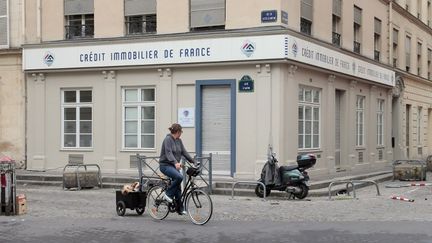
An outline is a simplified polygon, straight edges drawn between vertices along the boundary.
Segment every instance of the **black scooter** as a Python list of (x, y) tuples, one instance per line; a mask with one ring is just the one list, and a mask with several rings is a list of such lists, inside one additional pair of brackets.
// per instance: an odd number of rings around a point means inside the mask
[[(291, 195), (299, 199), (303, 199), (307, 197), (309, 189), (309, 185), (308, 182), (310, 178), (306, 170), (314, 166), (316, 162), (316, 156), (312, 154), (307, 154), (303, 155), (297, 155), (297, 165), (289, 166), (283, 166), (279, 167), (280, 184), (270, 184), (266, 185), (266, 197), (270, 195), (271, 190), (285, 191)], [(258, 184), (255, 189), (255, 193), (257, 196), (262, 198), (264, 195), (263, 185)], [(269, 166), (277, 166), (278, 162), (273, 153), (267, 163), (270, 163)], [(260, 181), (265, 184), (265, 173), (264, 169), (267, 166), (264, 166)]]

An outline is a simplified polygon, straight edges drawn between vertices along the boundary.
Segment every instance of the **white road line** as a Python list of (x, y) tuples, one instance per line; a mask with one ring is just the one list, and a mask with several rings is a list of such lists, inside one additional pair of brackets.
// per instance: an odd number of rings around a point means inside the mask
[(420, 188), (419, 187), (416, 188), (411, 190), (406, 193), (408, 194), (416, 191)]

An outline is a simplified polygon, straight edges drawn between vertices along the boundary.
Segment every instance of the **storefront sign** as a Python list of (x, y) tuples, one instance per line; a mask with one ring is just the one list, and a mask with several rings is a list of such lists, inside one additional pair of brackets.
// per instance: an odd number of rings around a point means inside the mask
[(281, 11), (281, 22), (284, 24), (288, 24), (288, 13), (284, 11)]
[(267, 11), (262, 11), (261, 14), (261, 21), (262, 23), (275, 22), (277, 21), (277, 11), (275, 10), (269, 10)]
[(249, 75), (245, 75), (240, 79), (239, 84), (239, 92), (254, 92), (254, 82)]
[(25, 47), (23, 53), (23, 67), (25, 71), (38, 70), (47, 70), (89, 68), (175, 64), (204, 63), (219, 62), (265, 60), (280, 60), (287, 59), (333, 71), (391, 86), (395, 85), (395, 72), (391, 70), (337, 51), (288, 35), (266, 35), (262, 36), (254, 36), (185, 40), (176, 40), (168, 41), (113, 44), (100, 44), (106, 42), (83, 46), (78, 45), (62, 47), (55, 46), (42, 48), (38, 47)]
[(178, 123), (183, 127), (194, 127), (195, 123), (195, 119), (194, 108), (179, 108), (178, 111)]

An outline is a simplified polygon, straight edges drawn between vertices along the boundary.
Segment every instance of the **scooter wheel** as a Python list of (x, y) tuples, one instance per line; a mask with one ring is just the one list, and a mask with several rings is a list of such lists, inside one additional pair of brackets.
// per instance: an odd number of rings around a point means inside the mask
[[(258, 184), (255, 189), (255, 193), (258, 197), (262, 198), (264, 197), (264, 191), (263, 186)], [(270, 194), (271, 190), (267, 187), (266, 188), (266, 195), (265, 195), (267, 198)]]
[(309, 188), (304, 184), (299, 184), (298, 186), (301, 190), (301, 192), (297, 193), (293, 193), (293, 195), (299, 199), (303, 199), (307, 197)]

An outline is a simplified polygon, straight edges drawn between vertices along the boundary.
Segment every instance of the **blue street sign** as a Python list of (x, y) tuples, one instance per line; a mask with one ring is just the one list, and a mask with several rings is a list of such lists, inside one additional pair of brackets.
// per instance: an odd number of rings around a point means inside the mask
[(240, 79), (239, 84), (239, 92), (254, 92), (254, 82), (249, 75), (245, 75)]
[(262, 11), (261, 14), (261, 21), (262, 23), (275, 22), (277, 21), (277, 10), (269, 10), (265, 11)]

